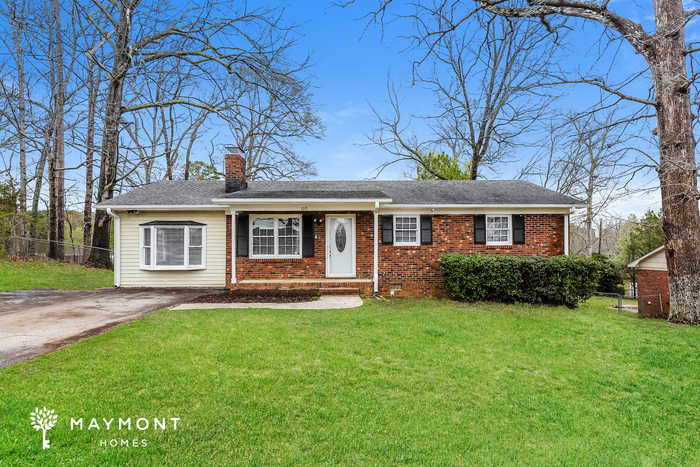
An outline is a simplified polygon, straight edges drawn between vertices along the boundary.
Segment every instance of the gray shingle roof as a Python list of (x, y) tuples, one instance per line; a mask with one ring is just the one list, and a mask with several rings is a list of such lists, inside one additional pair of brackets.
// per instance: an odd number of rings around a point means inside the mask
[(583, 204), (580, 200), (554, 192), (529, 182), (516, 180), (404, 181), (382, 181), (378, 180), (348, 181), (251, 181), (245, 190), (227, 194), (225, 190), (225, 181), (163, 181), (150, 184), (97, 205), (97, 207), (109, 207), (124, 206), (213, 205), (213, 199), (243, 200), (248, 199), (287, 199), (291, 198), (308, 199), (392, 199), (392, 204), (437, 205), (554, 205), (570, 206)]
[(185, 205), (213, 205), (212, 199), (225, 195), (225, 184), (224, 180), (210, 181), (177, 180), (175, 181), (161, 181), (149, 184), (104, 202), (98, 204), (97, 207), (131, 206), (145, 206), (149, 205), (158, 206)]

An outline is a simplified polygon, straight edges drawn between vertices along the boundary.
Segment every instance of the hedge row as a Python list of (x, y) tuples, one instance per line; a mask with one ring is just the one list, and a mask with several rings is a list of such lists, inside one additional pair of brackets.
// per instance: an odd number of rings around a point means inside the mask
[(548, 257), (521, 257), (494, 255), (472, 254), (468, 255), (454, 253), (442, 255), (440, 262), (441, 271), (445, 281), (445, 290), (457, 299), (468, 301), (524, 302), (538, 304), (565, 305), (572, 308), (591, 297), (598, 287), (599, 268), (594, 260), (583, 257), (562, 256)]

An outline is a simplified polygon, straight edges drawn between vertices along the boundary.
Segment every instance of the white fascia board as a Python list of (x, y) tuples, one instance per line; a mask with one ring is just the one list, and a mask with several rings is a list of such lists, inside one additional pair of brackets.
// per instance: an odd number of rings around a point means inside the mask
[(409, 212), (416, 214), (475, 214), (506, 213), (511, 214), (515, 213), (522, 214), (570, 214), (573, 208), (587, 207), (583, 205), (492, 205), (413, 205), (398, 205), (390, 204), (388, 205), (380, 205), (379, 210), (379, 214), (389, 214)]
[(251, 212), (256, 211), (277, 212), (281, 212), (330, 211), (374, 211), (376, 203), (375, 201), (369, 201), (339, 202), (335, 201), (331, 202), (319, 202), (317, 200), (306, 202), (295, 200), (292, 202), (286, 202), (246, 203), (233, 203), (226, 206), (231, 209), (235, 209), (238, 212)]
[(637, 259), (628, 264), (627, 267), (633, 268), (637, 268), (640, 262), (655, 254), (666, 247), (665, 246), (664, 244), (656, 249)]
[(183, 211), (200, 211), (204, 210), (209, 211), (226, 211), (227, 207), (218, 205), (117, 205), (101, 206), (97, 205), (94, 209), (110, 209), (114, 211), (136, 210), (143, 211), (170, 211), (174, 210)]
[(276, 199), (264, 198), (239, 198), (235, 199), (227, 198), (222, 199), (213, 199), (212, 202), (219, 204), (234, 205), (238, 206), (248, 204), (311, 204), (330, 203), (337, 204), (360, 203), (391, 203), (392, 199), (390, 198), (376, 199), (354, 198), (341, 199), (333, 198), (326, 199), (320, 198), (313, 198), (309, 199), (303, 198), (280, 198)]

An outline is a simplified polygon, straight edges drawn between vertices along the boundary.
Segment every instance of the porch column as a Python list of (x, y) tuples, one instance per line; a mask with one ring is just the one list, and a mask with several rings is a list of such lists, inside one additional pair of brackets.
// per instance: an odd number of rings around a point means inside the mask
[(569, 213), (564, 216), (564, 254), (569, 256)]
[(373, 276), (374, 294), (378, 293), (378, 212), (379, 202), (375, 202), (374, 217), (374, 247), (373, 270)]
[(233, 284), (237, 283), (236, 274), (236, 227), (237, 223), (236, 218), (236, 211), (231, 209), (231, 256), (232, 254), (231, 265), (232, 269), (231, 282)]

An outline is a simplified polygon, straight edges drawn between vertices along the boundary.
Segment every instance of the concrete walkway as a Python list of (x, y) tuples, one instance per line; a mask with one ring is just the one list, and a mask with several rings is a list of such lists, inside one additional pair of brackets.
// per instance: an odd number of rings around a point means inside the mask
[(201, 309), (205, 309), (228, 308), (232, 309), (255, 308), (284, 309), (333, 309), (352, 308), (362, 306), (364, 301), (358, 296), (323, 296), (318, 300), (309, 302), (287, 303), (206, 303), (199, 304), (197, 303), (183, 304), (170, 308), (176, 310)]

